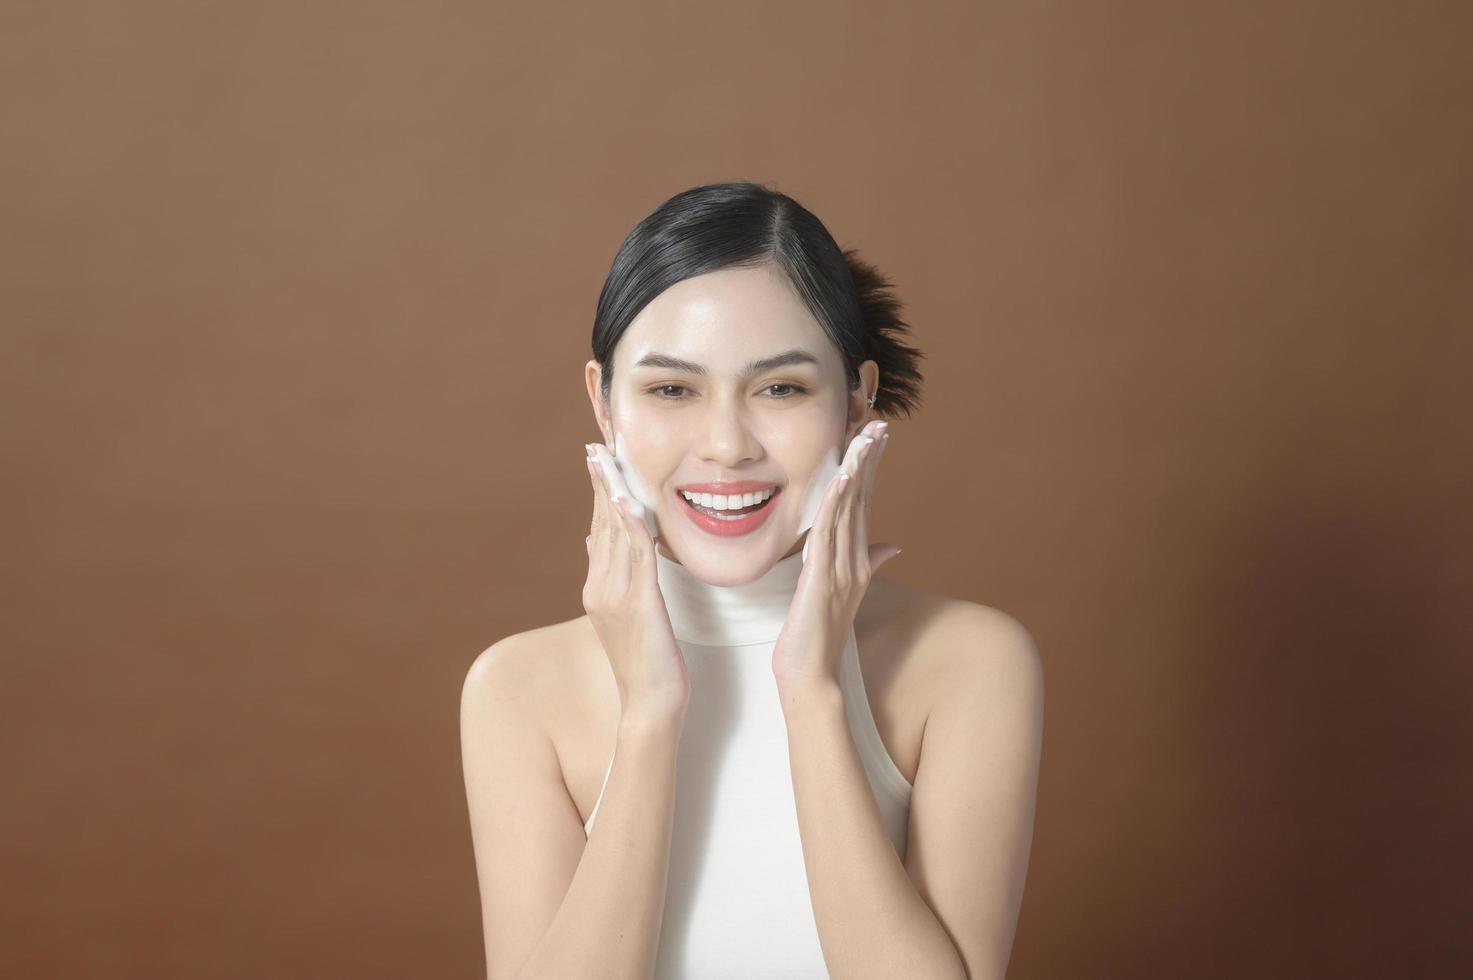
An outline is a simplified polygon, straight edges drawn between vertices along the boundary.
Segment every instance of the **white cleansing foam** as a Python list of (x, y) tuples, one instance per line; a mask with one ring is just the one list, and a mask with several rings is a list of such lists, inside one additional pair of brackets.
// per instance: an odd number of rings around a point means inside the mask
[[(856, 458), (862, 447), (873, 440), (868, 436), (860, 436), (851, 440), (841, 462), (837, 448), (826, 454), (824, 460), (811, 483), (805, 496), (798, 533), (802, 534), (810, 529), (822, 504), (825, 493), (840, 473), (849, 473), (852, 479), (857, 467)], [(805, 538), (803, 550), (803, 562), (807, 557), (810, 538)]]
[(656, 517), (657, 501), (649, 491), (648, 486), (625, 454), (622, 436), (615, 432), (615, 451), (611, 453), (606, 445), (600, 442), (593, 443), (595, 458), (600, 465), (615, 495), (628, 499), (635, 514), (642, 519), (652, 539), (660, 536)]

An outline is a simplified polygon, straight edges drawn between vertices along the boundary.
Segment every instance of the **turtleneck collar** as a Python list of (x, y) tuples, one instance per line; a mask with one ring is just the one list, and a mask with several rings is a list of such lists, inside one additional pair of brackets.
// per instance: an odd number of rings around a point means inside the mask
[(696, 644), (719, 646), (763, 644), (775, 642), (781, 631), (802, 570), (803, 556), (799, 551), (782, 559), (755, 581), (735, 586), (715, 586), (701, 580), (682, 564), (657, 553), (657, 577), (676, 639)]

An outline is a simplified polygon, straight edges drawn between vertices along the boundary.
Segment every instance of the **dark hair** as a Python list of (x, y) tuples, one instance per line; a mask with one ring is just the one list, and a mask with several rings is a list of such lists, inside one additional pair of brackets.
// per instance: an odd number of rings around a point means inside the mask
[(874, 411), (883, 415), (909, 414), (920, 403), (917, 361), (925, 355), (897, 339), (908, 327), (897, 315), (901, 305), (892, 295), (889, 284), (874, 267), (858, 259), (855, 250), (842, 251), (820, 220), (787, 195), (757, 183), (742, 181), (695, 186), (666, 200), (634, 227), (618, 250), (598, 300), (592, 337), (593, 354), (601, 366), (601, 394), (609, 399), (615, 347), (632, 320), (652, 300), (677, 282), (720, 269), (773, 264), (785, 274), (829, 337), (841, 351), (850, 390), (859, 386), (858, 365), (871, 358), (877, 362), (879, 376)]

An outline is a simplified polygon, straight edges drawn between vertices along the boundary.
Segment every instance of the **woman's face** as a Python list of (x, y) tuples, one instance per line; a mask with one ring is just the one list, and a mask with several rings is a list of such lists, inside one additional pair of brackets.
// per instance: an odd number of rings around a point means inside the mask
[[(633, 467), (656, 503), (661, 553), (686, 565), (698, 578), (719, 586), (748, 583), (803, 546), (800, 530), (805, 503), (823, 490), (816, 482), (826, 476), (825, 459), (835, 462), (869, 417), (866, 395), (876, 390), (877, 363), (863, 362), (859, 390), (848, 391), (841, 355), (780, 271), (767, 265), (752, 268), (725, 269), (684, 280), (659, 295), (636, 316), (616, 346), (609, 404), (601, 402), (599, 364), (591, 359), (586, 367), (586, 380), (605, 443), (613, 449), (617, 435), (623, 466)], [(777, 488), (760, 521), (720, 522), (700, 518), (676, 488), (747, 480)], [(799, 351), (785, 362), (748, 369), (751, 363)]]

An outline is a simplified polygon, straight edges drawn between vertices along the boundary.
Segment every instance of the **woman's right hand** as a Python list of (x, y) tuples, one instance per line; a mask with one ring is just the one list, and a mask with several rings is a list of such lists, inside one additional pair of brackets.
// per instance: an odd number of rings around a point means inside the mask
[(627, 497), (617, 500), (599, 461), (590, 454), (587, 464), (595, 498), (590, 533), (586, 540), (590, 568), (582, 594), (584, 608), (609, 660), (619, 692), (623, 717), (642, 712), (665, 718), (682, 718), (689, 699), (689, 682), (683, 654), (678, 645), (657, 580), (655, 544), (642, 519), (632, 514)]

